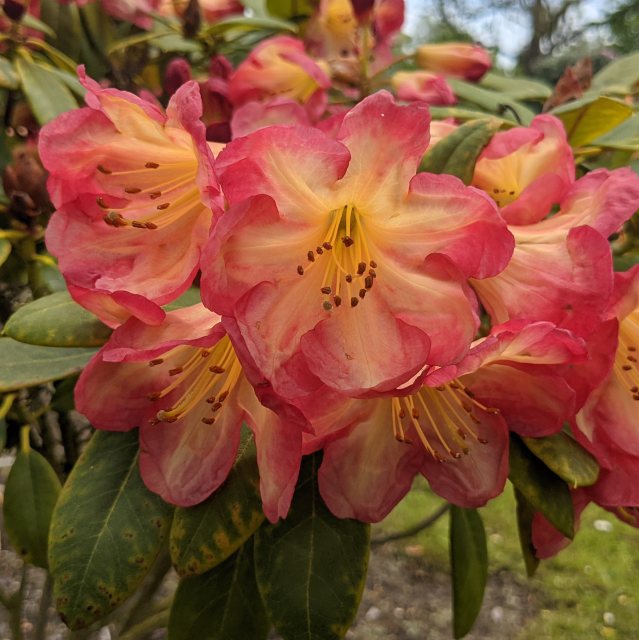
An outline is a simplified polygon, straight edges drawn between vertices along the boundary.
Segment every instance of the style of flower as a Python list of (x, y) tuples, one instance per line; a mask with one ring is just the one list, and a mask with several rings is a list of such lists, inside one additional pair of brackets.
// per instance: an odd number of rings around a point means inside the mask
[(453, 364), (465, 355), (479, 325), (475, 304), (466, 284), (466, 277), (484, 278), (503, 270), (512, 252), (512, 240), (491, 199), (450, 176), (421, 174), (412, 178), (428, 143), (429, 114), (424, 105), (398, 106), (386, 91), (369, 96), (345, 116), (336, 141), (316, 130), (299, 127), (271, 127), (231, 142), (216, 161), (229, 208), (218, 224), (202, 261), (203, 303), (222, 315), (233, 317), (256, 365), (279, 394), (288, 399), (307, 376), (353, 396), (392, 391), (427, 365)]
[(150, 326), (133, 317), (119, 327), (82, 373), (76, 387), (76, 407), (99, 429), (124, 432), (140, 426), (140, 471), (146, 485), (169, 502), (181, 506), (191, 506), (204, 500), (224, 482), (236, 458), (243, 422), (252, 430), (256, 443), (264, 512), (272, 522), (286, 515), (295, 486), (301, 453), (301, 430), (287, 426), (276, 414), (259, 402), (246, 376), (219, 318), (199, 304), (167, 313), (162, 325)]
[(87, 108), (66, 112), (44, 127), (40, 135), (40, 155), (50, 174), (48, 185), (54, 205), (58, 208), (51, 220), (46, 237), (48, 249), (58, 257), (59, 265), (74, 299), (97, 315), (110, 326), (116, 326), (132, 314), (152, 324), (160, 322), (165, 314), (159, 306), (177, 297), (190, 285), (197, 271), (200, 252), (213, 221), (220, 211), (220, 192), (213, 170), (213, 156), (206, 143), (204, 126), (200, 121), (202, 106), (197, 84), (190, 82), (182, 86), (171, 99), (166, 114), (152, 104), (126, 92), (102, 88), (79, 69), (80, 78), (87, 91)]
[(343, 398), (309, 397), (305, 409), (317, 435), (305, 435), (304, 453), (323, 448), (324, 452), (319, 474), (320, 491), (328, 507), (339, 517), (350, 517), (372, 522), (381, 520), (408, 491), (416, 474), (423, 474), (437, 494), (459, 506), (478, 507), (502, 491), (508, 471), (508, 429), (524, 435), (545, 435), (559, 431), (564, 421), (575, 413), (575, 394), (563, 377), (569, 366), (584, 359), (587, 351), (581, 340), (549, 323), (530, 323), (511, 323), (494, 329), (489, 337), (477, 341), (467, 356), (456, 366), (432, 370), (421, 383), (391, 397), (359, 400)]

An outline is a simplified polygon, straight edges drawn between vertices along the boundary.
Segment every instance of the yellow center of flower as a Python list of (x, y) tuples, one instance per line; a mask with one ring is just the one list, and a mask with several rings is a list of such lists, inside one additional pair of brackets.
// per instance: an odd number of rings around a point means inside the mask
[(330, 212), (328, 219), (328, 227), (315, 248), (309, 249), (306, 256), (307, 266), (297, 265), (297, 272), (301, 277), (315, 269), (322, 269), (320, 292), (323, 297), (322, 307), (329, 312), (335, 307), (341, 306), (344, 301), (352, 308), (356, 307), (372, 288), (377, 277), (377, 263), (371, 256), (371, 252), (366, 237), (364, 217), (353, 204), (348, 204)]
[(197, 160), (193, 157), (179, 162), (161, 164), (152, 161), (146, 162), (139, 168), (120, 171), (113, 171), (102, 165), (98, 165), (98, 171), (102, 174), (101, 182), (106, 185), (113, 194), (121, 193), (121, 198), (129, 201), (124, 205), (109, 202), (109, 196), (98, 196), (97, 205), (108, 212), (102, 217), (105, 223), (115, 228), (128, 227), (152, 230), (168, 225), (202, 207), (199, 189), (196, 184), (197, 170)]
[(481, 444), (486, 444), (487, 440), (479, 436), (476, 429), (481, 423), (482, 414), (498, 414), (499, 410), (485, 406), (473, 398), (472, 394), (458, 379), (435, 388), (423, 387), (411, 395), (392, 398), (392, 425), (395, 438), (401, 443), (412, 444), (411, 434), (415, 434), (428, 453), (439, 462), (459, 459), (470, 452), (468, 444), (469, 438)]
[(233, 389), (243, 371), (228, 337), (226, 336), (211, 349), (200, 348), (183, 345), (173, 348), (162, 357), (149, 361), (150, 366), (165, 366), (169, 368), (168, 375), (174, 379), (159, 391), (149, 394), (148, 399), (157, 403), (177, 390), (183, 392), (172, 405), (158, 411), (156, 417), (151, 423), (167, 422), (171, 423), (181, 419), (198, 407), (200, 412), (203, 407), (202, 402), (207, 404), (204, 417), (200, 420), (206, 424), (214, 424), (217, 413), (224, 407), (224, 402)]
[(620, 323), (619, 340), (618, 348), (615, 357), (614, 370), (615, 374), (622, 384), (629, 392), (635, 401), (639, 401), (639, 370), (638, 363), (639, 353), (637, 349), (639, 348), (639, 309), (636, 309)]

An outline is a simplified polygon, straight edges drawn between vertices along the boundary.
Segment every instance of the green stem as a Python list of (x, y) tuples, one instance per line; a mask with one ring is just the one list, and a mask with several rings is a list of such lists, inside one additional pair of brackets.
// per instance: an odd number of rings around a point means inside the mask
[(48, 619), (48, 612), (52, 597), (52, 593), (53, 581), (50, 574), (47, 572), (46, 580), (43, 589), (35, 631), (33, 636), (34, 640), (46, 640), (46, 630)]
[(170, 613), (170, 608), (166, 608), (154, 614), (137, 624), (133, 626), (126, 632), (120, 636), (120, 640), (139, 640), (147, 636), (150, 632), (168, 625)]
[(434, 512), (422, 521), (402, 531), (393, 533), (388, 535), (374, 538), (371, 541), (372, 546), (378, 546), (388, 542), (395, 541), (416, 535), (425, 529), (436, 523), (444, 514), (448, 512), (451, 504), (445, 503)]

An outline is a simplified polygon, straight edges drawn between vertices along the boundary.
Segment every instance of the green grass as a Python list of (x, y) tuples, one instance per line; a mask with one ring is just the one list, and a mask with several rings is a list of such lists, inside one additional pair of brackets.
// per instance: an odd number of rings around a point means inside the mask
[[(621, 522), (611, 514), (591, 504), (582, 516), (580, 528), (574, 541), (554, 558), (542, 562), (531, 581), (540, 605), (540, 611), (513, 640), (587, 640), (601, 638), (614, 638), (618, 640), (639, 640), (639, 531)], [(489, 573), (506, 569), (525, 581), (525, 572), (515, 522), (513, 492), (509, 486), (504, 494), (481, 510), (488, 539)], [(424, 482), (419, 482), (405, 499), (376, 530), (377, 534), (401, 530), (415, 523), (437, 508), (442, 501), (428, 491)], [(443, 517), (435, 525), (412, 538), (401, 542), (402, 546), (419, 544), (424, 548), (424, 557), (432, 564), (448, 571), (448, 517)], [(613, 527), (611, 532), (598, 531), (594, 525), (596, 520), (607, 521)]]

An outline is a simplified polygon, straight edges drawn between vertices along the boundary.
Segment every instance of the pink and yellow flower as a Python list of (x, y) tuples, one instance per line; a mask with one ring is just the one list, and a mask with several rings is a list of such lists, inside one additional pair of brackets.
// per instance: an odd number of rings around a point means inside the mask
[(300, 40), (287, 36), (278, 36), (264, 41), (251, 52), (232, 75), (229, 82), (229, 98), (236, 107), (251, 101), (261, 101), (280, 96), (290, 98), (306, 106), (311, 113), (320, 115), (326, 105), (326, 90), (330, 85), (330, 81), (324, 70), (313, 59), (306, 55), (303, 44)]
[(479, 325), (475, 303), (465, 282), (468, 277), (486, 278), (504, 268), (512, 252), (512, 240), (491, 199), (452, 177), (426, 174), (414, 175), (428, 142), (429, 113), (424, 105), (397, 106), (388, 92), (381, 92), (364, 100), (345, 116), (336, 141), (318, 131), (299, 127), (271, 127), (231, 142), (217, 160), (222, 186), (230, 207), (217, 226), (203, 261), (203, 301), (214, 311), (236, 319), (244, 342), (265, 377), (273, 383), (277, 393), (287, 397), (307, 372), (335, 388), (353, 395), (391, 391), (406, 381), (426, 365), (443, 365), (458, 361), (466, 353)]
[(175, 298), (189, 286), (197, 271), (201, 249), (207, 238), (211, 224), (220, 211), (220, 192), (213, 170), (213, 156), (206, 143), (204, 127), (200, 120), (202, 105), (197, 84), (190, 82), (181, 87), (170, 101), (166, 114), (153, 105), (126, 92), (101, 88), (80, 70), (80, 78), (87, 90), (87, 107), (64, 114), (43, 128), (40, 137), (40, 155), (50, 174), (48, 185), (52, 200), (58, 209), (52, 218), (46, 236), (48, 248), (56, 256), (73, 297), (111, 326), (116, 326), (132, 314), (150, 323), (159, 323), (165, 315), (159, 306)]
[(76, 387), (76, 407), (99, 429), (125, 431), (140, 427), (140, 468), (142, 477), (147, 486), (167, 501), (180, 506), (191, 506), (204, 500), (224, 482), (235, 460), (242, 424), (246, 423), (254, 434), (260, 471), (260, 484), (265, 514), (272, 522), (286, 515), (296, 482), (301, 455), (301, 430), (287, 426), (276, 414), (259, 402), (245, 374), (219, 318), (200, 305), (169, 312), (161, 326), (149, 326), (134, 317), (115, 330), (110, 339), (84, 370)]
[(428, 71), (459, 77), (471, 81), (477, 81), (493, 66), (489, 53), (481, 46), (465, 43), (446, 43), (444, 44), (432, 44), (419, 46), (416, 51), (416, 62), (422, 68)]
[(329, 508), (339, 517), (350, 517), (372, 522), (382, 519), (408, 491), (416, 474), (423, 474), (437, 494), (459, 506), (478, 507), (502, 491), (508, 471), (508, 429), (527, 435), (544, 435), (558, 431), (566, 419), (572, 418), (575, 410), (575, 395), (562, 376), (568, 367), (586, 357), (582, 341), (546, 322), (527, 324), (516, 323), (496, 328), (489, 337), (478, 341), (458, 366), (430, 371), (423, 383), (394, 396), (366, 400), (310, 395), (305, 409), (318, 435), (305, 435), (304, 453), (323, 447), (323, 462), (319, 472), (320, 491)]
[(396, 95), (400, 100), (411, 101), (420, 100), (433, 105), (451, 105), (456, 104), (457, 100), (451, 88), (442, 76), (432, 73), (424, 71), (401, 71), (394, 74), (391, 79), (391, 83)]
[(505, 220), (511, 225), (523, 225), (538, 222), (547, 216), (552, 206), (560, 202), (575, 180), (575, 172), (572, 151), (568, 143), (563, 125), (557, 118), (548, 115), (534, 117), (529, 127), (517, 127), (505, 132), (498, 132), (482, 152), (475, 167), (472, 183), (493, 197), (498, 205)]

